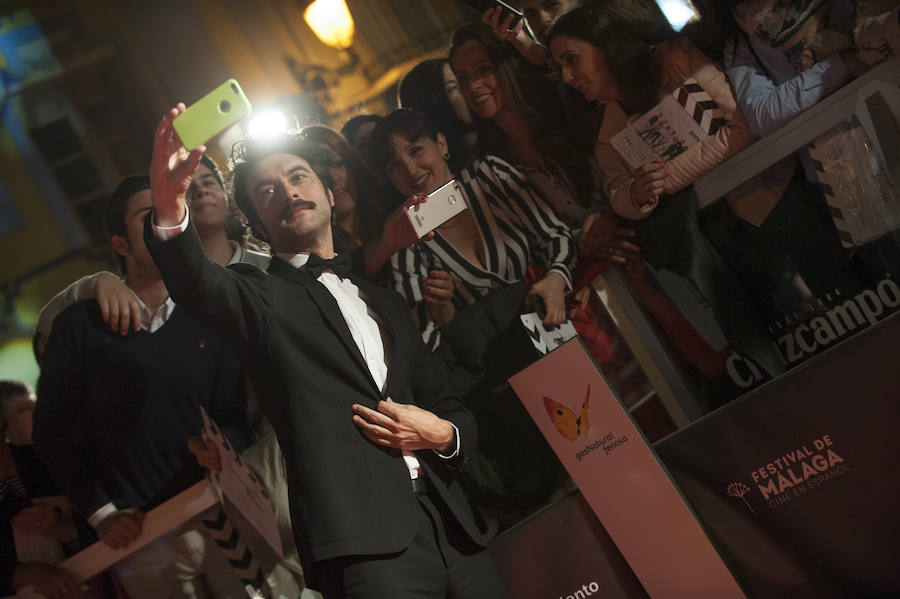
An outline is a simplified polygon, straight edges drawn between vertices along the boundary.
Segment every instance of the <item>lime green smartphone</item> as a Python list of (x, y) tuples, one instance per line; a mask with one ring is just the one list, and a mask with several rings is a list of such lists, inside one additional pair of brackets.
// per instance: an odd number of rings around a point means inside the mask
[(173, 127), (184, 145), (189, 151), (201, 145), (242, 118), (250, 114), (251, 106), (237, 81), (233, 79), (229, 79), (188, 108), (173, 120)]

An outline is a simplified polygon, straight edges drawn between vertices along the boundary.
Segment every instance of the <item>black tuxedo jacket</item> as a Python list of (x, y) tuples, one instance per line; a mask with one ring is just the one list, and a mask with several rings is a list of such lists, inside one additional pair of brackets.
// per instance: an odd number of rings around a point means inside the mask
[(182, 234), (165, 241), (155, 240), (148, 219), (145, 225), (145, 239), (176, 305), (227, 335), (236, 343), (254, 388), (274, 428), (286, 461), (293, 527), (304, 566), (335, 557), (399, 552), (410, 544), (414, 536), (416, 507), (408, 470), (400, 452), (378, 446), (366, 439), (352, 421), (351, 406), (356, 403), (374, 409), (378, 401), (390, 396), (395, 402), (414, 403), (453, 423), (459, 431), (460, 457), (446, 461), (430, 451), (416, 452), (432, 485), (457, 521), (476, 544), (482, 543), (463, 493), (454, 479), (455, 472), (476, 446), (477, 428), (473, 415), (448, 390), (441, 365), (425, 346), (400, 295), (356, 278), (351, 279), (369, 298), (369, 305), (379, 314), (391, 351), (385, 394), (377, 387), (332, 295), (320, 282), (275, 256), (267, 273), (244, 263), (222, 268), (206, 258), (192, 225)]

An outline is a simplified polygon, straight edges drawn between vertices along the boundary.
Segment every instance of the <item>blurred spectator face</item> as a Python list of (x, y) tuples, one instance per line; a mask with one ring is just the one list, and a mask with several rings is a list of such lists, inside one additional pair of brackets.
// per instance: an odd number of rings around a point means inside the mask
[(334, 198), (334, 213), (336, 218), (340, 219), (354, 211), (356, 204), (357, 191), (355, 179), (350, 173), (345, 162), (341, 156), (326, 146), (320, 147), (330, 155), (333, 162), (328, 170), (332, 180), (332, 191)]
[(431, 193), (453, 177), (444, 156), (447, 152), (447, 144), (443, 135), (439, 133), (436, 141), (426, 136), (411, 142), (397, 132), (391, 135), (391, 150), (393, 156), (386, 166), (387, 175), (394, 187), (406, 197)]
[(577, 0), (519, 0), (519, 4), (529, 25), (537, 36), (539, 41), (545, 42), (548, 30), (554, 19), (561, 14), (573, 8), (578, 4)]
[(455, 75), (450, 67), (449, 63), (445, 63), (443, 67), (443, 76), (446, 93), (450, 104), (460, 121), (468, 125), (472, 125), (472, 117), (465, 99), (461, 93), (459, 84)]
[(5, 424), (5, 436), (11, 442), (18, 445), (32, 445), (32, 432), (33, 422), (32, 418), (35, 402), (35, 397), (33, 391), (28, 392), (10, 397), (2, 403), (2, 420)]
[(371, 135), (377, 123), (375, 122), (367, 122), (360, 126), (353, 138), (348, 140), (351, 145), (359, 154), (361, 158), (365, 161), (368, 155)]
[[(113, 235), (111, 241), (114, 250), (121, 255), (131, 259), (132, 263), (127, 265), (129, 270), (134, 266), (138, 267), (146, 276), (151, 273), (157, 276), (159, 271), (149, 253), (143, 239), (144, 221), (147, 215), (152, 209), (152, 201), (150, 189), (146, 189), (132, 195), (128, 201), (128, 206), (125, 216), (126, 238), (119, 235)], [(127, 272), (125, 277), (134, 276), (137, 273)]]
[(196, 228), (201, 229), (209, 229), (223, 227), (229, 214), (228, 202), (226, 194), (213, 172), (205, 164), (200, 164), (192, 178), (186, 194), (187, 203), (190, 211), (190, 217)]
[(492, 119), (503, 107), (503, 95), (494, 65), (491, 61), (484, 46), (475, 40), (470, 40), (463, 43), (453, 55), (453, 70), (457, 78), (461, 92), (472, 112), (484, 119)]
[(587, 99), (593, 101), (619, 100), (620, 96), (617, 85), (609, 71), (602, 53), (597, 47), (586, 41), (566, 36), (558, 36), (551, 42), (551, 52), (554, 59), (560, 67), (563, 81), (580, 93)]

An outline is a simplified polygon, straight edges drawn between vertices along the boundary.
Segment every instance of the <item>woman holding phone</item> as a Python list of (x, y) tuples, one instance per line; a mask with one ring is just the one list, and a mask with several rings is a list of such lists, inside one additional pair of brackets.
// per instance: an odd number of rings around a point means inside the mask
[[(574, 256), (574, 241), (569, 230), (532, 190), (521, 173), (498, 157), (485, 156), (455, 174), (468, 208), (435, 229), (433, 239), (417, 243), (391, 257), (395, 287), (410, 303), (427, 345), (447, 363), (450, 382), (475, 414), (483, 431), (478, 456), (463, 476), (468, 495), (485, 509), (491, 522), (505, 528), (543, 505), (554, 492), (569, 489), (564, 470), (505, 380), (535, 359), (535, 353), (517, 316), (527, 293), (540, 297), (546, 307), (544, 326), (557, 325), (566, 319), (564, 295), (571, 287), (571, 266)], [(373, 160), (401, 194), (414, 197), (432, 192), (454, 177), (446, 158), (446, 139), (422, 114), (404, 108), (387, 115), (372, 134)], [(489, 347), (503, 348), (492, 352)]]
[[(451, 321), (455, 312), (494, 290), (523, 279), (532, 265), (546, 266), (546, 274), (536, 279), (529, 292), (541, 297), (546, 307), (545, 326), (553, 326), (565, 321), (564, 295), (571, 286), (570, 268), (574, 258), (574, 244), (570, 231), (544, 202), (536, 196), (521, 173), (499, 158), (488, 156), (459, 171), (457, 177), (469, 208), (437, 228), (433, 240), (416, 244), (393, 256), (395, 288), (415, 306), (426, 300), (427, 310), (418, 314), (426, 342), (433, 347), (437, 344), (436, 328)], [(373, 159), (397, 190), (408, 198), (428, 194), (453, 178), (446, 156), (446, 139), (422, 114), (400, 108), (378, 124), (372, 136)], [(428, 301), (430, 278), (432, 271), (447, 271), (454, 279), (454, 293), (440, 301)]]
[(408, 222), (404, 211), (422, 200), (421, 194), (398, 206), (395, 200), (401, 197), (381, 184), (363, 162), (360, 156), (340, 134), (326, 126), (314, 125), (301, 129), (299, 136), (316, 144), (331, 158), (329, 173), (332, 179), (334, 234), (336, 245), (340, 250), (351, 254), (355, 270), (367, 277), (388, 285), (390, 278), (389, 260), (391, 256), (415, 243), (417, 239)]

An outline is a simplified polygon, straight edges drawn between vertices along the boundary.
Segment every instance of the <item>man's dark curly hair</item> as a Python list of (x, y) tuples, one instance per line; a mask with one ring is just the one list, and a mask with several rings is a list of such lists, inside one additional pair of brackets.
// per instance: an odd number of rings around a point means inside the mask
[(318, 178), (326, 191), (331, 191), (332, 182), (328, 169), (332, 157), (315, 143), (301, 137), (299, 133), (286, 133), (273, 137), (249, 137), (234, 143), (231, 154), (231, 186), (234, 199), (238, 206), (247, 218), (254, 236), (268, 243), (271, 238), (259, 218), (247, 189), (248, 178), (252, 169), (257, 163), (270, 156), (279, 153), (290, 154), (304, 159)]

